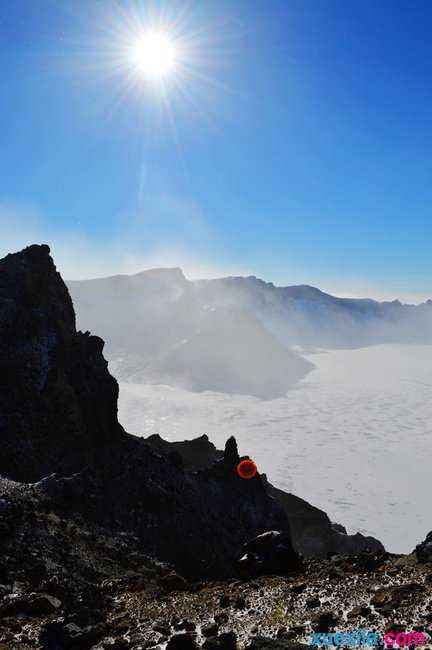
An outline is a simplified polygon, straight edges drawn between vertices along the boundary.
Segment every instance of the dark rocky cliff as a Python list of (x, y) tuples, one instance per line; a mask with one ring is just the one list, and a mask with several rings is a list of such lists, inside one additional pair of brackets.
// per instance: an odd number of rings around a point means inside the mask
[(243, 481), (235, 473), (236, 458), (227, 458), (216, 465), (196, 473), (185, 471), (177, 456), (164, 457), (156, 453), (141, 439), (126, 434), (117, 421), (118, 384), (110, 375), (102, 353), (103, 340), (76, 331), (73, 306), (66, 287), (56, 270), (47, 246), (32, 246), (0, 261), (0, 439), (2, 447), (0, 475), (21, 482), (38, 482), (34, 488), (41, 503), (66, 517), (74, 513), (112, 530), (131, 530), (138, 536), (143, 551), (173, 564), (187, 574), (220, 576), (232, 574), (235, 558), (246, 540), (269, 529), (288, 529), (288, 521), (282, 509), (268, 494), (259, 475), (251, 481)]
[(67, 289), (51, 259), (48, 246), (34, 245), (19, 253), (9, 255), (0, 262), (0, 438), (2, 446), (0, 461), (0, 474), (24, 481), (34, 481), (51, 472), (71, 473), (92, 462), (105, 447), (122, 436), (123, 432), (117, 420), (118, 384), (110, 374), (102, 352), (104, 343), (100, 338), (76, 331), (74, 309)]

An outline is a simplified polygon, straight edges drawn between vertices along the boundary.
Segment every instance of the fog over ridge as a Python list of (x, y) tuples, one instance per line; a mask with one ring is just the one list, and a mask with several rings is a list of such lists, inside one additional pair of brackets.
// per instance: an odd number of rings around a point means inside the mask
[(338, 298), (309, 285), (279, 286), (252, 276), (231, 276), (218, 279), (188, 280), (179, 267), (150, 269), (136, 274), (68, 282), (75, 306), (80, 327), (99, 333), (106, 341), (106, 353), (119, 379), (143, 383), (163, 383), (195, 391), (208, 390), (252, 395), (268, 399), (282, 396), (314, 367), (301, 353), (321, 349), (358, 348), (385, 343), (432, 344), (432, 300), (416, 305), (403, 304), (399, 300), (380, 302), (370, 299)]

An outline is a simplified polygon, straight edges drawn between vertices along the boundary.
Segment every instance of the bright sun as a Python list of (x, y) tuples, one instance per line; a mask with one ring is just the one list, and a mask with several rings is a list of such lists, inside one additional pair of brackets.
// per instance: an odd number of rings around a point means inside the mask
[(133, 60), (138, 69), (147, 76), (157, 78), (164, 77), (170, 70), (173, 66), (175, 61), (175, 51), (172, 41), (165, 35), (158, 32), (148, 32), (141, 37), (137, 42), (133, 51)]

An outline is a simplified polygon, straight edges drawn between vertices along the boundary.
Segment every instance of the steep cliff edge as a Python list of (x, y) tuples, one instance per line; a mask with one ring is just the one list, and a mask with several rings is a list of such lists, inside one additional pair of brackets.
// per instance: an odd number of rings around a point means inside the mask
[(104, 448), (122, 437), (123, 431), (117, 420), (118, 383), (108, 372), (107, 364), (102, 353), (104, 343), (100, 338), (76, 331), (74, 309), (67, 289), (55, 267), (48, 246), (34, 245), (18, 253), (9, 255), (0, 261), (0, 438), (2, 446), (0, 461), (0, 474), (24, 481), (34, 481), (51, 472), (72, 473), (93, 462)]

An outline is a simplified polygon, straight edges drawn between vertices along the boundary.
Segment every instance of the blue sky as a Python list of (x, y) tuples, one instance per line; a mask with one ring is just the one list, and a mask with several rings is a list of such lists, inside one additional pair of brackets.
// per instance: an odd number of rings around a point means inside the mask
[[(426, 1), (370, 0), (207, 0), (199, 2), (127, 2), (3, 0), (0, 7), (1, 119), (0, 198), (1, 253), (34, 241), (49, 241), (60, 270), (69, 278), (133, 271), (156, 265), (181, 265), (190, 277), (237, 273), (254, 274), (280, 284), (309, 283), (339, 294), (402, 298), (415, 301), (431, 296), (432, 114), (432, 4)], [(127, 53), (137, 33), (155, 27), (170, 34), (183, 58), (162, 84), (137, 75)]]

